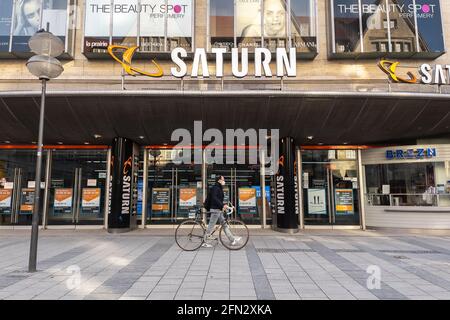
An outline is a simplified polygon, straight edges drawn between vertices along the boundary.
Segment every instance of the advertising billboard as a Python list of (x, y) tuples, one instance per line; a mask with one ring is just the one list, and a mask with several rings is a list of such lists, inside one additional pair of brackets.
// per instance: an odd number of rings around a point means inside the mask
[(2, 0), (0, 3), (0, 52), (8, 52), (10, 43), (10, 37), (12, 22), (13, 0)]
[(428, 54), (433, 58), (445, 52), (442, 27), (442, 21), (439, 0), (400, 0), (396, 1), (388, 0), (333, 0), (332, 13), (334, 38), (333, 53), (379, 53), (390, 52), (400, 57), (409, 57), (415, 54)]
[(68, 0), (2, 0), (0, 3), (0, 52), (25, 53), (29, 52), (28, 41), (38, 30), (43, 29), (51, 32), (65, 42), (68, 30)]
[(210, 0), (210, 15), (209, 24), (211, 48), (233, 48), (235, 45), (240, 48), (246, 48), (250, 51), (257, 47), (263, 46), (274, 52), (277, 47), (288, 47), (288, 41), (292, 41), (290, 46), (296, 48), (297, 52), (311, 55), (317, 52), (316, 27), (316, 4), (314, 0), (242, 0), (230, 1)]
[(188, 50), (192, 50), (193, 1), (189, 0), (114, 0), (113, 4), (108, 0), (86, 0), (85, 7), (86, 12), (85, 25), (85, 34), (84, 53), (105, 53), (111, 36), (113, 45), (136, 46), (139, 38), (139, 50), (143, 52), (168, 51), (176, 47), (183, 47)]

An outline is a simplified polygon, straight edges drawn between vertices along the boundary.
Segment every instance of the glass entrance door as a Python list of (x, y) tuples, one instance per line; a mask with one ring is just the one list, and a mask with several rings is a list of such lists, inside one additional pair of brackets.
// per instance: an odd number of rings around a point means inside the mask
[(305, 225), (360, 225), (359, 210), (359, 202), (357, 169), (356, 152), (353, 150), (302, 150), (302, 179), (304, 218)]
[[(31, 225), (34, 202), (35, 180), (36, 150), (15, 150), (0, 150), (0, 225)], [(39, 223), (42, 224), (42, 214), (44, 190), (45, 185), (41, 182), (41, 210), (39, 210)], [(43, 166), (45, 169), (45, 161), (46, 157), (43, 158)], [(45, 181), (42, 177), (41, 181)]]
[[(249, 224), (261, 224), (263, 217), (263, 205), (266, 205), (267, 212), (269, 207), (268, 203), (270, 196), (270, 186), (266, 187), (266, 199), (262, 199), (260, 171), (260, 164), (237, 164), (237, 156), (235, 155), (234, 164), (220, 164), (212, 163), (207, 166), (207, 182), (208, 188), (215, 184), (217, 177), (221, 175), (224, 176), (226, 183), (224, 187), (224, 202), (231, 202), (236, 209), (234, 213), (234, 218), (240, 219)], [(246, 159), (248, 159), (248, 150), (246, 150)]]
[(51, 172), (51, 183), (49, 187), (48, 225), (75, 225), (79, 224), (84, 225), (101, 225), (104, 221), (105, 193), (106, 183), (106, 164), (107, 150), (54, 150)]
[(147, 224), (158, 224), (177, 223), (181, 220), (194, 217), (195, 215), (196, 206), (201, 206), (203, 198), (201, 164), (177, 164), (173, 163), (177, 150), (171, 149), (150, 149), (148, 152), (148, 181)]
[(233, 218), (243, 219), (247, 224), (261, 224), (263, 213), (263, 206), (266, 206), (268, 212), (270, 197), (270, 187), (267, 183), (266, 192), (266, 199), (263, 201), (260, 180), (260, 164), (235, 164), (216, 164), (206, 158), (206, 169), (203, 173), (206, 177), (206, 187), (202, 187), (202, 164), (196, 164), (191, 158), (191, 163), (176, 164), (172, 161), (180, 150), (172, 149), (148, 149), (148, 169), (147, 224), (158, 224), (177, 223), (181, 220), (194, 217), (196, 206), (202, 206), (204, 196), (203, 192), (211, 187), (219, 175), (224, 175), (226, 182), (224, 189), (224, 202), (231, 202), (237, 209)]

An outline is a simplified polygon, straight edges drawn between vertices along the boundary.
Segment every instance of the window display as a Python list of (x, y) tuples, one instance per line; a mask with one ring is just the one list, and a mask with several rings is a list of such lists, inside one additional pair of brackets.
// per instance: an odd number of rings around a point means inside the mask
[[(115, 7), (113, 12), (112, 23), (112, 44), (117, 45), (122, 45), (130, 47), (132, 46), (136, 46), (137, 42), (137, 31), (138, 11), (133, 9), (138, 7), (138, 0), (130, 0), (122, 2), (116, 0), (114, 3)], [(120, 11), (117, 7), (121, 7)]]
[(67, 22), (72, 18), (75, 10), (71, 10), (70, 17), (68, 17), (68, 6), (75, 7), (75, 0), (5, 0), (0, 2), (0, 52), (10, 52), (19, 56), (30, 54), (30, 49), (28, 46), (29, 39), (40, 29), (48, 30), (60, 38), (65, 43), (73, 39), (73, 30), (72, 25)]
[(338, 0), (336, 1), (332, 1), (333, 5), (333, 18), (334, 22), (333, 35), (334, 35), (333, 52), (336, 53), (360, 52), (360, 40), (361, 31), (359, 27), (359, 21), (360, 11), (358, 3), (358, 0)]
[(435, 52), (440, 53), (445, 51), (444, 40), (443, 36), (442, 23), (441, 10), (439, 4), (439, 0), (415, 0), (417, 9), (416, 11), (418, 34), (419, 39), (418, 40), (421, 52)]
[(265, 47), (272, 51), (279, 47), (286, 48), (293, 47), (297, 48), (297, 52), (304, 53), (316, 52), (316, 5), (314, 0), (237, 0), (233, 2), (228, 2), (217, 0), (210, 0), (209, 32), (211, 48), (227, 48), (230, 52), (232, 47), (247, 48), (251, 51), (258, 47)]
[(297, 48), (297, 52), (309, 53), (312, 52), (317, 52), (316, 27), (316, 16), (315, 1), (311, 0), (307, 1), (295, 0), (290, 0), (291, 21), (291, 25), (290, 29), (292, 46)]
[(449, 170), (450, 166), (449, 161), (443, 162), (423, 162), (425, 163), (389, 164), (369, 165), (365, 166), (368, 202), (372, 205), (399, 206), (450, 206), (450, 174)]
[(111, 4), (110, 0), (86, 0), (85, 9), (85, 14), (86, 20), (84, 28), (85, 35), (84, 40), (84, 52), (88, 52), (97, 53), (102, 52), (106, 53), (106, 50), (109, 44), (110, 26), (111, 10), (110, 6)]
[(4, 0), (0, 2), (0, 52), (5, 52), (9, 51), (10, 38), (12, 18), (13, 0)]
[(416, 54), (434, 59), (445, 52), (442, 29), (442, 24), (439, 0), (432, 1), (406, 0), (331, 0), (332, 32), (332, 53), (336, 55), (349, 54), (362, 54), (366, 56), (382, 56), (389, 52), (391, 56), (410, 57)]
[(192, 51), (193, 19), (193, 10), (194, 2), (190, 0), (133, 0), (129, 1), (121, 0), (86, 0), (85, 40), (84, 47), (84, 53), (105, 53), (110, 42), (116, 45), (139, 46), (139, 52), (167, 52), (176, 47), (182, 47), (189, 51)]
[(227, 51), (231, 51), (234, 46), (234, 2), (232, 1), (210, 0), (210, 35), (211, 47), (216, 48), (227, 48)]

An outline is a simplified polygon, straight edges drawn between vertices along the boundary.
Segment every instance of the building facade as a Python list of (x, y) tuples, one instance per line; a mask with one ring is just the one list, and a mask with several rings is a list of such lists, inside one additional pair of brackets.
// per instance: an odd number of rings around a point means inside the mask
[[(32, 54), (26, 42), (37, 30), (45, 29), (60, 37), (65, 45), (65, 53), (59, 57), (65, 69), (60, 77), (49, 82), (45, 126), (45, 164), (40, 186), (43, 193), (41, 220), (44, 227), (89, 225), (106, 228), (129, 214), (142, 227), (173, 224), (192, 216), (207, 194), (207, 189), (219, 174), (226, 177), (225, 198), (237, 207), (236, 215), (251, 225), (292, 230), (297, 226), (283, 225), (285, 216), (293, 216), (300, 228), (356, 228), (377, 227), (450, 229), (450, 56), (446, 50), (450, 39), (450, 0), (85, 0), (5, 0), (0, 3), (0, 215), (0, 226), (8, 228), (30, 224), (35, 187), (34, 172), (41, 83), (28, 72), (25, 63)], [(238, 161), (239, 151), (248, 157), (261, 144), (275, 139), (271, 129), (277, 129), (281, 155), (290, 161), (285, 172), (271, 175), (261, 156), (254, 164)], [(215, 162), (210, 159), (211, 139), (204, 139), (208, 129), (216, 129), (224, 135), (227, 129), (258, 133), (257, 143), (214, 143), (237, 152), (223, 154), (222, 161)], [(175, 161), (180, 151), (173, 133), (183, 128), (194, 137), (190, 144), (192, 159), (183, 163)], [(131, 179), (124, 209), (124, 183), (116, 164), (126, 165), (131, 158), (129, 173)], [(279, 175), (291, 178), (282, 199), (276, 183)], [(279, 209), (279, 199), (296, 204)], [(195, 130), (200, 122), (200, 140), (195, 140)]]

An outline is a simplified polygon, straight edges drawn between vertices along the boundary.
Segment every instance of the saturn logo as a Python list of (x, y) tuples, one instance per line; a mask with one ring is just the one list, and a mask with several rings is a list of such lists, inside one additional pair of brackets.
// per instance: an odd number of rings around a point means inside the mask
[[(155, 60), (152, 60), (152, 62), (157, 69), (157, 72), (153, 73), (146, 72), (137, 68), (132, 66), (132, 59), (135, 53), (138, 48), (137, 46), (129, 47), (117, 45), (110, 45), (107, 50), (113, 59), (120, 63), (125, 71), (130, 75), (134, 76), (139, 75), (151, 77), (163, 77), (163, 71), (161, 67), (157, 64)], [(117, 56), (117, 50), (124, 50), (121, 61)]]
[(284, 156), (280, 156), (279, 161), (278, 162), (280, 166), (284, 167), (284, 163), (285, 159)]
[(380, 69), (388, 75), (392, 81), (402, 83), (406, 83), (413, 84), (418, 83), (418, 79), (417, 78), (412, 72), (408, 71), (407, 74), (409, 78), (410, 79), (401, 77), (397, 74), (397, 69), (399, 66), (400, 62), (396, 62), (385, 60), (380, 60), (379, 65)]
[(132, 158), (131, 156), (124, 162), (123, 167), (123, 175), (128, 175), (128, 173), (129, 169), (132, 167)]

